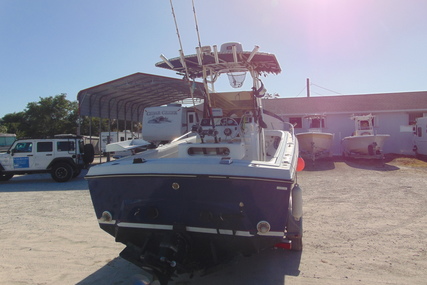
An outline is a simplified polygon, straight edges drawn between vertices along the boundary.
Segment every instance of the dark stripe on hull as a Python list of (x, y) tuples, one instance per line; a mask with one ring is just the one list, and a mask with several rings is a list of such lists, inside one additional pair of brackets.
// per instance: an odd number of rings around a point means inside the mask
[(115, 237), (118, 242), (131, 243), (142, 247), (145, 238), (148, 234), (159, 231), (183, 231), (191, 235), (220, 235), (224, 238), (249, 237), (257, 234), (256, 226), (259, 221), (268, 221), (272, 227), (270, 232), (283, 233), (288, 219), (288, 208), (290, 191), (292, 183), (288, 181), (221, 177), (204, 176), (190, 177), (178, 175), (174, 176), (158, 176), (88, 177), (89, 187), (96, 214), (99, 220), (104, 211), (111, 212), (114, 223), (110, 224), (101, 224), (101, 227)]

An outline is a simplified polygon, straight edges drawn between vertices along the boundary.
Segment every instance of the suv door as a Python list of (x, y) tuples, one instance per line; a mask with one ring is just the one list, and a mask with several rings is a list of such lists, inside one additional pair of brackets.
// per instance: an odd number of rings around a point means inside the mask
[(36, 145), (36, 150), (34, 154), (34, 162), (33, 169), (37, 170), (46, 169), (52, 160), (53, 158), (53, 142), (51, 141), (39, 141), (35, 143)]
[(78, 145), (77, 145), (75, 140), (68, 139), (66, 140), (58, 140), (56, 143), (56, 157), (68, 157), (73, 158), (74, 162), (78, 163), (77, 158)]
[(12, 151), (13, 155), (13, 168), (16, 170), (25, 170), (30, 169), (33, 167), (34, 163), (34, 152), (33, 147), (34, 143), (31, 141), (23, 141), (21, 142), (17, 142), (11, 151)]

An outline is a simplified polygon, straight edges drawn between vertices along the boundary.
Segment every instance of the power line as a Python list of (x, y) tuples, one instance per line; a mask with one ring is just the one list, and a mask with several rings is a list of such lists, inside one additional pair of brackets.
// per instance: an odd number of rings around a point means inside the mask
[(344, 95), (343, 94), (332, 90), (318, 85), (313, 83), (311, 83), (310, 86), (313, 85), (322, 89), (335, 93), (340, 95)]
[[(309, 87), (314, 86), (322, 89), (339, 95), (343, 95), (342, 93), (326, 88), (314, 83), (310, 82)], [(307, 86), (305, 86), (297, 95), (296, 97), (299, 97), (303, 91), (304, 92), (307, 88)], [(317, 92), (313, 92), (311, 89), (311, 93), (315, 93), (317, 95), (321, 95), (321, 94)]]

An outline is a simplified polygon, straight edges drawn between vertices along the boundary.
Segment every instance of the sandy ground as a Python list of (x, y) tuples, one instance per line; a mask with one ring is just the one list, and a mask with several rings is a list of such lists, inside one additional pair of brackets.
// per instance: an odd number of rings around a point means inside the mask
[[(315, 166), (310, 165), (298, 175), (298, 181), (304, 192), (304, 249), (301, 253), (271, 249), (249, 258), (239, 257), (211, 274), (201, 277), (181, 276), (171, 284), (379, 284), (426, 284), (427, 276), (427, 163), (414, 159), (393, 157), (386, 160), (384, 165), (377, 161), (318, 161)], [(98, 228), (83, 172), (81, 176), (68, 183), (55, 183), (48, 174), (18, 176), (0, 184), (0, 284), (133, 284), (136, 276), (142, 272), (138, 268), (117, 256), (124, 245), (115, 243), (113, 238)]]

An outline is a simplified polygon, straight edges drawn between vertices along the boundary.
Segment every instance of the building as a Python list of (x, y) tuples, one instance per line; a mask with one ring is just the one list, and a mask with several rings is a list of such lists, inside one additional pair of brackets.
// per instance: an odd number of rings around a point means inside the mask
[(290, 98), (268, 99), (263, 101), (264, 107), (268, 110), (282, 117), (288, 122), (295, 124), (295, 133), (303, 132), (308, 130), (308, 122), (303, 118), (308, 115), (319, 114), (325, 115), (324, 127), (323, 131), (335, 134), (332, 151), (334, 155), (341, 155), (342, 151), (341, 144), (341, 139), (352, 134), (354, 130), (354, 122), (350, 119), (350, 115), (375, 114), (374, 125), (377, 134), (389, 134), (390, 138), (386, 142), (383, 149), (383, 153), (391, 153), (413, 155), (413, 127), (416, 118), (420, 117), (427, 116), (427, 91), (419, 92), (386, 93), (378, 94), (354, 95)]

